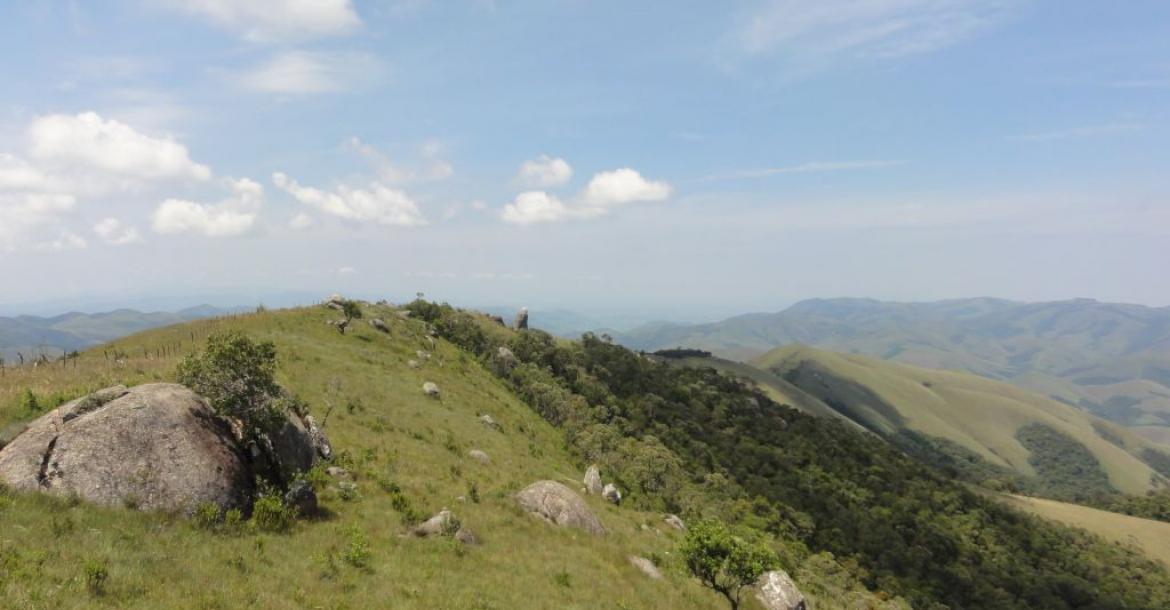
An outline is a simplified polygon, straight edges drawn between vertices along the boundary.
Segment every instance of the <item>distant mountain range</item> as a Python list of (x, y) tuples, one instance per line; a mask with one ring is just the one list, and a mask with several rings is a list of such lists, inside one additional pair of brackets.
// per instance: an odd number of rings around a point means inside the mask
[(742, 315), (715, 323), (696, 325), (650, 324), (613, 337), (629, 347), (649, 351), (679, 347), (702, 349), (730, 359), (747, 361), (782, 345), (801, 344), (876, 357), (929, 368), (959, 370), (1009, 382), (1123, 424), (1156, 441), (1170, 444), (1170, 308), (1107, 303), (1086, 299), (1040, 303), (1025, 303), (987, 298), (920, 303), (902, 303), (860, 299), (819, 299), (803, 301), (779, 313)]
[(148, 329), (238, 312), (242, 308), (220, 308), (208, 304), (172, 312), (141, 312), (130, 308), (98, 313), (73, 312), (51, 317), (26, 316), (0, 317), (0, 355), (8, 365), (17, 363), (21, 354), (27, 360), (32, 360), (43, 354), (53, 359), (63, 353), (96, 345)]

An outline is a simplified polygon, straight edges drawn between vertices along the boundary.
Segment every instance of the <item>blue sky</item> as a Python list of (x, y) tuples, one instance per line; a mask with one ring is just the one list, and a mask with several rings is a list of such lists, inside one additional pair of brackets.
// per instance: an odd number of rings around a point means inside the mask
[(465, 305), (509, 304), (597, 311), (644, 311), (648, 317), (700, 319), (752, 310), (774, 310), (806, 297), (853, 296), (916, 300), (985, 295), (1031, 300), (1078, 297), (1170, 306), (1170, 199), (1170, 4), (1161, 1), (863, 0), (704, 2), (467, 1), (125, 0), (94, 4), (16, 0), (0, 7), (0, 275), (0, 312), (49, 312), (79, 308), (295, 302), (334, 292), (400, 300), (419, 292)]

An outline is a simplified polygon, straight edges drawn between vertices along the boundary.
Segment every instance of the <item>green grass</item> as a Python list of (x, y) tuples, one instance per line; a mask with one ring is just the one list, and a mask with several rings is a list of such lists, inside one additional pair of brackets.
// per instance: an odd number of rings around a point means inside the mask
[(1000, 499), (1011, 506), (1066, 525), (1086, 530), (1107, 540), (1134, 547), (1150, 557), (1170, 566), (1170, 523), (1150, 520), (1052, 500), (1010, 495), (998, 495)]
[(836, 353), (799, 346), (776, 349), (752, 362), (757, 366), (796, 383), (798, 387), (849, 414), (869, 429), (892, 435), (903, 429), (950, 441), (979, 455), (990, 464), (1007, 467), (1025, 476), (1036, 476), (1030, 452), (1016, 436), (1019, 430), (1031, 424), (1043, 424), (1079, 442), (1097, 459), (1113, 487), (1126, 494), (1143, 494), (1163, 480), (1137, 456), (1152, 444), (1121, 427), (1103, 421), (1073, 407), (1003, 383), (965, 373), (918, 368), (856, 355)]
[[(602, 538), (553, 527), (520, 512), (509, 496), (534, 480), (556, 479), (578, 488), (583, 468), (567, 455), (561, 433), (544, 422), (473, 358), (448, 343), (427, 338), (423, 323), (398, 319), (387, 309), (368, 307), (365, 318), (380, 316), (392, 326), (388, 336), (358, 320), (345, 337), (324, 322), (338, 315), (323, 308), (276, 311), (200, 321), (146, 332), (93, 349), (67, 364), (6, 370), (0, 380), (0, 429), (36, 416), (18, 406), (25, 389), (33, 390), (44, 409), (102, 386), (172, 380), (176, 363), (213, 332), (234, 328), (278, 345), (279, 381), (308, 401), (319, 421), (328, 412), (326, 431), (342, 461), (356, 477), (356, 493), (327, 490), (321, 496), (325, 518), (295, 523), (289, 534), (213, 532), (173, 516), (105, 508), (33, 495), (0, 495), (0, 607), (9, 608), (460, 608), (723, 608), (723, 600), (685, 575), (674, 554), (679, 534), (662, 523), (662, 515), (613, 506), (595, 497), (586, 499), (610, 532)], [(794, 573), (820, 609), (860, 605), (896, 609), (902, 602), (881, 602), (855, 585), (854, 576), (828, 557), (816, 556)], [(481, 539), (477, 547), (462, 547), (449, 540), (406, 537), (410, 518), (428, 517), (446, 506)], [(650, 580), (627, 562), (629, 554), (661, 558), (666, 579)], [(423, 396), (423, 382), (435, 381), (444, 392), (441, 402)], [(489, 453), (491, 465), (483, 465), (465, 455), (473, 447)], [(419, 349), (433, 353), (418, 369), (406, 366)], [(486, 428), (477, 417), (490, 413), (503, 431)], [(511, 332), (495, 326), (493, 341)], [(406, 504), (418, 515), (404, 515)]]

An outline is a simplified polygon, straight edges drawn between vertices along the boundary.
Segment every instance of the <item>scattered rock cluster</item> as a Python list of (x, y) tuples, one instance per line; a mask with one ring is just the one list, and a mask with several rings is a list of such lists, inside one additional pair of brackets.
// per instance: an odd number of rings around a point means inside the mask
[(595, 463), (587, 468), (583, 481), (586, 493), (593, 495), (600, 495), (615, 505), (620, 505), (622, 498), (622, 494), (614, 483), (603, 484), (599, 468)]

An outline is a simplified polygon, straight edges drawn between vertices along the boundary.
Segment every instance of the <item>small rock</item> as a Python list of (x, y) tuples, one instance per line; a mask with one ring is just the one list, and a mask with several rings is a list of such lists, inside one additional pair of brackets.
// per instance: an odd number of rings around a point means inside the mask
[(464, 527), (462, 527), (455, 533), (454, 538), (465, 545), (473, 546), (478, 544), (478, 538), (472, 531)]
[(283, 499), (285, 505), (296, 509), (299, 515), (308, 516), (316, 515), (318, 511), (318, 499), (316, 494), (311, 485), (306, 481), (300, 480), (293, 483), (285, 494)]
[(484, 414), (479, 417), (481, 423), (487, 427), (495, 430), (500, 431), (501, 429), (500, 425), (488, 414)]
[(490, 315), (489, 318), (500, 326), (506, 326), (504, 319), (500, 316), (496, 315)]
[(781, 570), (766, 572), (759, 580), (755, 592), (755, 596), (766, 610), (807, 610), (807, 603), (804, 597), (787, 573)]
[(417, 350), (416, 353), (417, 358), (421, 361), (430, 360), (430, 354), (423, 350)]
[(327, 475), (333, 478), (340, 479), (346, 479), (350, 478), (350, 473), (345, 469), (341, 467), (335, 466), (329, 466), (325, 471)]
[(664, 517), (664, 522), (671, 527), (677, 530), (682, 531), (686, 529), (685, 524), (681, 518), (673, 514), (669, 514)]
[(389, 327), (383, 320), (378, 318), (370, 319), (370, 325), (377, 330), (384, 333), (389, 333), (390, 331)]
[(413, 529), (413, 534), (419, 537), (448, 536), (453, 535), (460, 527), (459, 521), (455, 517), (449, 510), (443, 509), (437, 514)]
[(440, 390), (437, 384), (430, 382), (424, 382), (423, 389), (424, 393), (428, 396), (436, 399), (440, 398)]
[(602, 495), (604, 488), (598, 466), (595, 464), (589, 466), (585, 474), (583, 482), (588, 493), (594, 495)]
[(487, 453), (481, 450), (477, 449), (473, 449), (468, 452), (468, 456), (482, 464), (490, 464), (491, 460)]
[(411, 359), (407, 361), (407, 366), (410, 368), (415, 369), (419, 368), (420, 365), (419, 361)]
[(629, 562), (652, 579), (662, 579), (663, 577), (662, 573), (652, 561), (646, 558), (632, 555), (628, 557)]
[(610, 483), (605, 485), (602, 494), (607, 500), (616, 505), (620, 505), (622, 500), (622, 494), (614, 484)]

